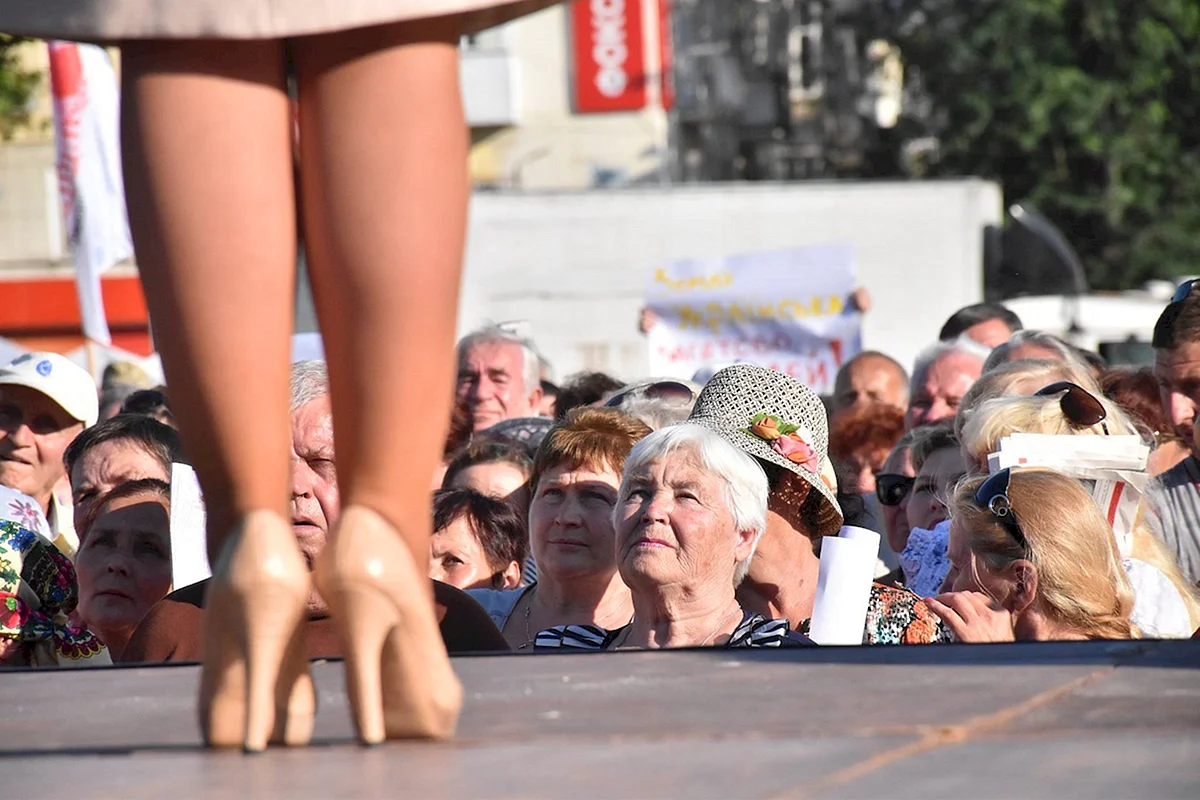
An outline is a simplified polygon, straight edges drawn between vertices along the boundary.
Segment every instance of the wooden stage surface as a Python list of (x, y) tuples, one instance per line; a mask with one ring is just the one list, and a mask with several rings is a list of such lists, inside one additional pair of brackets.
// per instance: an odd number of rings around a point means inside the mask
[(0, 673), (0, 797), (7, 798), (446, 798), (775, 798), (790, 797), (939, 798), (1042, 797), (1065, 798), (1200, 798), (1200, 642), (1138, 642), (647, 653), (481, 656), (454, 659), (467, 696), (457, 739), (441, 744), (399, 742), (365, 750), (353, 742), (339, 662), (314, 663), (320, 705), (313, 747), (250, 755), (201, 749), (193, 712), (199, 671), (192, 665)]

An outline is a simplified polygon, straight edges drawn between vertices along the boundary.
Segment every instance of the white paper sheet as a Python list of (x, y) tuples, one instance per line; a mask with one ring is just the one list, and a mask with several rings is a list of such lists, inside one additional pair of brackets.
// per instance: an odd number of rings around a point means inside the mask
[(818, 584), (809, 635), (812, 640), (823, 645), (861, 645), (880, 540), (879, 534), (865, 529), (846, 526), (839, 537), (827, 537), (822, 541)]
[(187, 465), (176, 463), (172, 465), (171, 532), (173, 590), (194, 584), (211, 576), (206, 547), (206, 513), (199, 483), (193, 469)]

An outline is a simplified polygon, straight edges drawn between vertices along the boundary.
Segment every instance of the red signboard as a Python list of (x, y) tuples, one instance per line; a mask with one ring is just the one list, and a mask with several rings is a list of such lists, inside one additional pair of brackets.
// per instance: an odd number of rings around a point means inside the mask
[(594, 113), (637, 110), (646, 106), (646, 81), (642, 17), (643, 0), (578, 0), (572, 7), (573, 48), (574, 52), (575, 110), (579, 113)]
[(661, 101), (663, 108), (669, 110), (673, 108), (675, 98), (673, 38), (671, 19), (671, 0), (659, 0), (659, 28), (661, 92)]

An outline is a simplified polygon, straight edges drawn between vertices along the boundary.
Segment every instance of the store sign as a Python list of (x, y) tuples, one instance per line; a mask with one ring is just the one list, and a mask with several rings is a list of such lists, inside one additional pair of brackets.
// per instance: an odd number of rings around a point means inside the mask
[(595, 113), (637, 110), (646, 106), (646, 81), (642, 13), (643, 0), (580, 0), (572, 6), (575, 111), (579, 113)]

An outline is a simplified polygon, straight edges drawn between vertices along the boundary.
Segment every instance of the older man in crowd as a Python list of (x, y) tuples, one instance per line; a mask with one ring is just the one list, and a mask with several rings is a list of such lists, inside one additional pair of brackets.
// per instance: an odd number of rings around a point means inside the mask
[(939, 340), (945, 342), (953, 342), (962, 336), (986, 348), (994, 348), (1008, 341), (1014, 333), (1023, 329), (1022, 321), (1015, 313), (1001, 304), (987, 303), (978, 303), (961, 308), (952, 315), (943, 326), (939, 334)]
[[(340, 512), (340, 508), (327, 372), (324, 361), (304, 361), (293, 365), (291, 378), (292, 474), (290, 517), (299, 546), (310, 570)], [(127, 662), (198, 661), (202, 652), (201, 625), (207, 580), (178, 590), (150, 609), (120, 658)], [(506, 643), (481, 607), (459, 590), (434, 581), (434, 594), (444, 642), (451, 652), (507, 649)], [(341, 657), (342, 650), (338, 632), (329, 616), (328, 605), (313, 588), (307, 603), (306, 647), (310, 658)]]
[(981, 374), (984, 360), (978, 353), (955, 344), (942, 342), (934, 345), (919, 355), (914, 366), (910, 401), (905, 420), (906, 431), (925, 425), (952, 419), (956, 415), (960, 401)]
[(1182, 298), (1169, 304), (1156, 323), (1152, 343), (1155, 353), (1154, 373), (1159, 383), (1161, 401), (1176, 434), (1191, 446), (1191, 454), (1177, 465), (1159, 476), (1149, 491), (1151, 506), (1157, 513), (1161, 525), (1160, 536), (1174, 554), (1184, 576), (1192, 583), (1200, 583), (1200, 445), (1196, 434), (1197, 410), (1200, 406), (1200, 293), (1190, 284), (1185, 284), (1176, 295)]
[(499, 327), (492, 326), (471, 333), (460, 341), (457, 348), (458, 371), (456, 400), (466, 410), (473, 431), (480, 431), (507, 419), (539, 416), (543, 391), (540, 384), (540, 364), (537, 352), (529, 341)]
[(904, 368), (893, 358), (877, 351), (864, 351), (847, 361), (837, 373), (832, 401), (832, 410), (835, 415), (855, 409), (878, 404), (892, 406), (904, 412), (909, 402), (909, 377)]
[(38, 504), (46, 517), (56, 546), (66, 555), (73, 555), (78, 545), (70, 503), (56, 493), (57, 486), (67, 484), (63, 457), (65, 450), (84, 429), (96, 423), (99, 411), (96, 384), (87, 372), (60, 355), (46, 352), (33, 352), (21, 356), (0, 370), (0, 484), (26, 494)]

